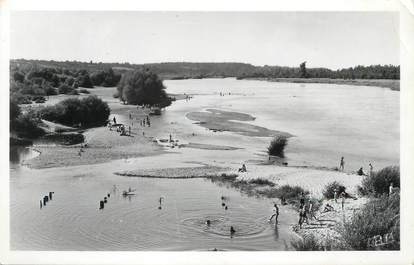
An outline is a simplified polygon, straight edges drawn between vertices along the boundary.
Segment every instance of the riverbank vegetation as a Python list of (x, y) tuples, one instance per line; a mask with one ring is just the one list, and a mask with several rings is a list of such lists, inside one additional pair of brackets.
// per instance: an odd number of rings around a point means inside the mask
[[(390, 166), (365, 177), (359, 190), (360, 195), (365, 197), (366, 202), (361, 204), (355, 201), (357, 207), (350, 208), (348, 201), (341, 210), (335, 208), (331, 211), (327, 213), (323, 213), (317, 218), (318, 222), (324, 219), (338, 219), (333, 227), (320, 230), (314, 229), (307, 231), (298, 230), (303, 239), (292, 242), (292, 246), (298, 250), (400, 250), (400, 195), (399, 191), (400, 175), (399, 167), (395, 166)], [(340, 183), (331, 183), (326, 186), (324, 194), (328, 201), (332, 199), (332, 191), (335, 189), (339, 190), (344, 189)], [(390, 191), (390, 183), (394, 184)], [(330, 214), (328, 217), (323, 214)], [(330, 232), (324, 230), (331, 229)], [(358, 201), (362, 199), (361, 196)]]

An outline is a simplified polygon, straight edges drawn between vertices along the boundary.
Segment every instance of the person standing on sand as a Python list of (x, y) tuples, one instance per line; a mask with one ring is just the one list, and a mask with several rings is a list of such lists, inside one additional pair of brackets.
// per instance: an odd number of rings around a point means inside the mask
[(304, 207), (305, 201), (304, 193), (302, 192), (301, 191), (300, 200), (300, 206), (303, 207)]
[(372, 176), (373, 172), (373, 167), (371, 163), (369, 163), (369, 176)]
[(314, 213), (313, 208), (313, 204), (311, 200), (309, 198), (309, 206), (308, 210), (309, 212), (309, 216), (311, 220), (313, 219), (317, 219)]
[(389, 188), (389, 195), (391, 195), (392, 194), (394, 189), (393, 184), (391, 181)]
[(344, 210), (345, 198), (346, 197), (344, 192), (342, 192), (341, 195), (341, 204), (342, 210)]
[(300, 227), (301, 230), (303, 222), (304, 211), (304, 207), (302, 206), (300, 206), (299, 211), (299, 219), (298, 223)]
[(340, 171), (344, 171), (344, 166), (345, 162), (344, 161), (344, 157), (341, 157), (339, 169)]
[(333, 195), (335, 203), (337, 203), (337, 189), (334, 189), (334, 194)]
[(113, 119), (113, 123), (116, 124), (116, 119), (114, 115)]

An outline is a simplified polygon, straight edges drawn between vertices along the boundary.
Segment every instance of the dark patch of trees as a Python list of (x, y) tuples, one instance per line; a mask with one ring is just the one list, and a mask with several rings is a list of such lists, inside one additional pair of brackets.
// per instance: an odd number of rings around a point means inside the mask
[(44, 130), (39, 127), (39, 125), (41, 122), (38, 116), (35, 111), (31, 110), (24, 113), (23, 114), (17, 102), (14, 98), (10, 98), (10, 131), (19, 137), (30, 138), (32, 139), (42, 135), (45, 133)]
[(117, 86), (118, 83), (121, 78), (121, 74), (116, 74), (111, 68), (102, 71), (98, 71), (91, 74), (91, 80), (94, 86), (98, 86), (111, 87)]
[(108, 118), (110, 113), (110, 109), (107, 103), (103, 101), (99, 98), (95, 96), (90, 96), (81, 99), (75, 98), (70, 98), (62, 101), (53, 106), (49, 106), (45, 107), (39, 111), (40, 118), (50, 121), (59, 123), (70, 126), (87, 127), (99, 126), (106, 124)]
[(155, 105), (161, 107), (165, 107), (171, 104), (171, 100), (166, 94), (164, 85), (158, 75), (148, 69), (141, 69), (137, 70), (124, 73), (118, 85), (118, 93), (120, 100), (125, 102), (129, 104), (138, 105)]

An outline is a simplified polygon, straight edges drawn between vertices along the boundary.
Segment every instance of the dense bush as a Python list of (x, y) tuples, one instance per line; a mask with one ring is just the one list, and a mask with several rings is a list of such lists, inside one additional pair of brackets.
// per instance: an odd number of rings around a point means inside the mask
[(291, 242), (292, 248), (293, 246), (295, 250), (300, 251), (319, 251), (324, 250), (324, 249), (317, 240), (311, 233), (310, 235), (303, 238), (304, 239), (299, 239)]
[(45, 131), (38, 126), (41, 122), (36, 113), (29, 111), (29, 112), (22, 114), (21, 114), (17, 117), (13, 123), (13, 125), (12, 130), (17, 133), (18, 137), (31, 138), (35, 138), (44, 135)]
[(336, 181), (335, 181), (326, 185), (323, 192), (323, 196), (328, 199), (333, 199), (334, 197), (334, 192), (336, 189), (337, 193), (337, 197), (339, 198), (339, 196), (343, 191), (346, 195), (346, 187), (344, 186), (340, 183)]
[(71, 93), (74, 89), (73, 87), (68, 85), (64, 83), (60, 85), (58, 89), (59, 94), (67, 94)]
[(93, 85), (97, 86), (112, 87), (116, 86), (121, 78), (121, 74), (115, 74), (111, 67), (108, 69), (103, 71), (99, 71), (92, 74), (91, 75), (91, 80), (93, 84)]
[(161, 107), (167, 106), (171, 104), (171, 100), (166, 94), (164, 85), (158, 75), (148, 70), (136, 70), (134, 71), (126, 72), (122, 77), (118, 85), (118, 89), (119, 95), (121, 100), (130, 104), (147, 105), (157, 105)]
[(95, 96), (90, 96), (81, 99), (75, 98), (70, 98), (62, 101), (53, 106), (48, 106), (40, 110), (40, 114), (43, 119), (63, 124), (70, 126), (76, 126), (80, 125), (84, 127), (99, 126), (105, 124), (107, 121), (110, 111), (108, 104)]
[(373, 195), (388, 194), (389, 190), (390, 183), (393, 183), (393, 187), (400, 187), (400, 170), (398, 166), (389, 166), (377, 172), (373, 172), (372, 176), (367, 176), (363, 179), (362, 183), (362, 187), (360, 188), (360, 192), (364, 194), (375, 194)]
[(76, 81), (79, 87), (89, 88), (93, 88), (93, 85), (89, 75), (87, 72), (82, 71), (82, 72), (76, 79)]
[(257, 191), (258, 194), (269, 198), (280, 198), (284, 197), (287, 200), (294, 200), (299, 199), (299, 198), (302, 193), (305, 194), (309, 194), (309, 191), (304, 190), (302, 187), (297, 186), (283, 185), (283, 186), (276, 188), (271, 188), (260, 190)]
[(395, 241), (393, 243), (380, 246), (377, 248), (391, 250), (400, 250), (400, 195), (397, 193), (390, 196), (384, 195), (378, 198), (373, 199), (366, 204), (360, 211), (354, 215), (351, 221), (344, 223), (344, 228), (342, 232), (342, 235), (345, 241), (355, 250), (373, 250), (376, 248), (369, 245), (369, 241), (375, 236), (382, 236), (391, 233)]
[(90, 94), (90, 92), (86, 89), (81, 89), (80, 88), (79, 93), (87, 94)]
[(283, 136), (276, 136), (271, 142), (268, 148), (268, 154), (273, 156), (277, 156), (283, 158), (284, 156), (284, 149), (287, 143), (287, 138)]
[(14, 123), (17, 118), (21, 113), (21, 110), (18, 104), (18, 101), (11, 97), (10, 100), (10, 127), (12, 128)]
[(259, 178), (255, 178), (257, 179), (253, 179), (248, 182), (251, 184), (260, 185), (275, 186), (275, 184), (273, 182), (268, 180), (269, 179)]

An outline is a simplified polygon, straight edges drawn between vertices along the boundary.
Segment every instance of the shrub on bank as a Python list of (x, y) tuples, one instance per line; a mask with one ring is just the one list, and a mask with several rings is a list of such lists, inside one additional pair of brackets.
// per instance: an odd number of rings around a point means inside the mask
[(310, 234), (310, 235), (303, 238), (304, 239), (300, 239), (291, 242), (292, 248), (293, 246), (295, 250), (300, 251), (319, 251), (324, 250), (324, 247), (320, 245), (318, 241), (315, 237), (314, 235)]
[(367, 176), (363, 179), (361, 188), (359, 188), (359, 192), (366, 195), (371, 194), (375, 195), (388, 194), (391, 182), (395, 188), (400, 187), (400, 170), (398, 166), (390, 166), (385, 168), (384, 168), (377, 172), (374, 172), (371, 176)]
[(87, 127), (98, 126), (106, 124), (110, 111), (108, 104), (99, 98), (95, 96), (90, 96), (81, 99), (75, 98), (70, 98), (62, 101), (53, 106), (48, 106), (40, 110), (40, 114), (43, 119), (59, 123), (70, 126), (78, 126)]
[(265, 186), (265, 185), (274, 187), (276, 185), (271, 181), (267, 180), (269, 179), (259, 178), (255, 178), (257, 179), (253, 179), (249, 181), (250, 184), (261, 185)]
[(337, 196), (339, 199), (339, 195), (343, 192), (348, 196), (346, 192), (346, 187), (344, 186), (340, 183), (336, 181), (335, 181), (326, 185), (323, 192), (323, 196), (328, 199), (333, 199), (334, 197), (334, 193), (335, 189), (337, 192)]
[(342, 233), (344, 240), (355, 250), (372, 250), (376, 249), (393, 250), (400, 250), (400, 195), (397, 193), (390, 196), (386, 195), (371, 199), (361, 210), (361, 211), (354, 215), (351, 221), (344, 223), (344, 227)]
[(283, 185), (283, 186), (276, 188), (270, 188), (262, 190), (258, 190), (257, 193), (260, 195), (270, 198), (284, 198), (287, 200), (294, 200), (299, 199), (299, 198), (302, 193), (305, 194), (309, 194), (309, 192), (298, 186)]
[(271, 142), (268, 148), (268, 154), (273, 156), (277, 156), (283, 158), (284, 156), (284, 149), (287, 143), (287, 138), (283, 136), (276, 136)]

